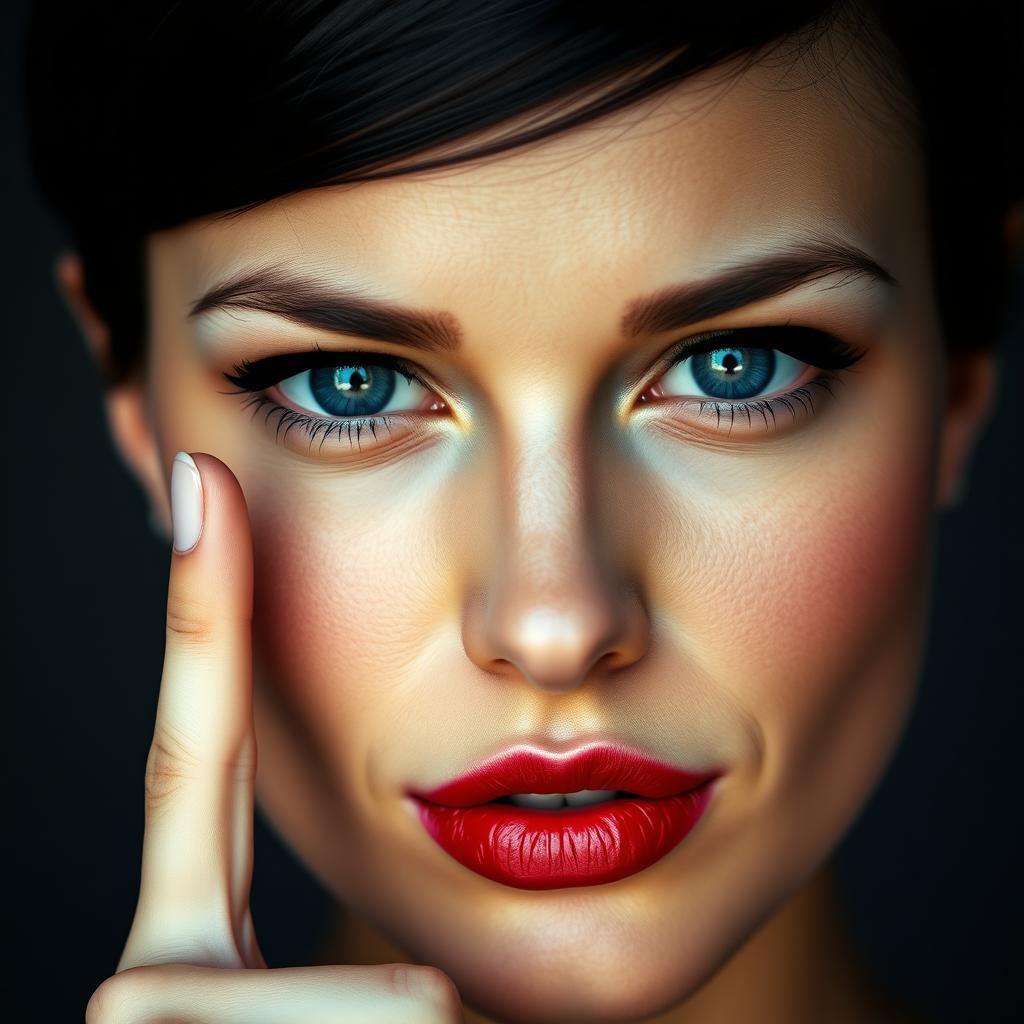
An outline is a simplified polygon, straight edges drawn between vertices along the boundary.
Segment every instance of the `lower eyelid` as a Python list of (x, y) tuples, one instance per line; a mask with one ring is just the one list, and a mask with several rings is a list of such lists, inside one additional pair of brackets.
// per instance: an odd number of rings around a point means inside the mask
[[(343, 453), (355, 452), (371, 446), (389, 450), (401, 443), (401, 436), (418, 437), (424, 434), (423, 422), (415, 422), (424, 411), (444, 411), (448, 404), (431, 387), (417, 378), (418, 384), (435, 399), (430, 408), (337, 417), (284, 405), (270, 396), (281, 383), (261, 391), (246, 390), (224, 393), (245, 395), (244, 407), (253, 406), (253, 418), (263, 410), (266, 423), (276, 414), (278, 421), (274, 434), (274, 441), (285, 444), (297, 428), (310, 439), (304, 454), (315, 454), (330, 448)], [(694, 395), (658, 396), (660, 400), (647, 406), (663, 405), (678, 409), (697, 407), (697, 417), (679, 417), (711, 423), (715, 430), (722, 429), (763, 430), (769, 433), (783, 429), (778, 425), (781, 414), (789, 413), (793, 419), (814, 417), (818, 398), (835, 397), (834, 386), (843, 381), (837, 372), (804, 364), (812, 376), (802, 375), (787, 391), (743, 400)], [(646, 392), (653, 392), (662, 378)]]
[(243, 407), (253, 406), (253, 419), (262, 411), (269, 430), (270, 418), (277, 415), (277, 424), (274, 429), (273, 440), (287, 447), (294, 447), (295, 442), (288, 442), (290, 432), (298, 430), (310, 441), (299, 453), (314, 454), (329, 449), (346, 453), (381, 447), (391, 448), (401, 440), (401, 436), (413, 437), (423, 433), (413, 428), (402, 414), (378, 414), (373, 416), (329, 418), (295, 410), (276, 402), (262, 392), (250, 394)]
[[(695, 398), (667, 399), (664, 404), (688, 407), (698, 406), (696, 417), (676, 417), (681, 421), (696, 420), (702, 423), (709, 422), (713, 429), (731, 433), (737, 426), (744, 431), (783, 432), (787, 426), (795, 424), (798, 420), (811, 418), (819, 413), (818, 403), (821, 399), (836, 398), (835, 386), (843, 381), (834, 371), (818, 371), (816, 376), (784, 392), (762, 398), (755, 398), (744, 401), (731, 401), (709, 398)], [(788, 423), (782, 417), (788, 417)]]
[[(316, 455), (332, 449), (342, 455), (379, 448), (382, 453), (395, 454), (395, 447), (418, 442), (424, 435), (423, 427), (401, 414), (380, 414), (369, 417), (328, 418), (308, 415), (281, 405), (262, 393), (256, 393), (245, 405), (255, 404), (254, 415), (266, 407), (265, 419), (278, 414), (278, 422), (274, 435), (275, 441), (287, 445), (289, 432), (298, 428), (310, 441), (299, 454)], [(820, 371), (816, 377), (786, 392), (763, 399), (730, 402), (711, 399), (688, 398), (664, 400), (665, 405), (698, 406), (697, 415), (691, 419), (714, 425), (713, 430), (729, 434), (735, 432), (766, 434), (783, 433), (787, 424), (781, 420), (787, 413), (793, 423), (802, 418), (808, 419), (817, 414), (818, 397), (835, 397), (834, 387), (841, 379), (832, 371)], [(692, 418), (676, 416), (677, 422), (681, 425)]]

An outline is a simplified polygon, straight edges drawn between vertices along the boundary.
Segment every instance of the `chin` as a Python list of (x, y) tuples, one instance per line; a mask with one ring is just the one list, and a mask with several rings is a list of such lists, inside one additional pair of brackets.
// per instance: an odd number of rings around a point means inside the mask
[(399, 927), (395, 938), (417, 962), (434, 964), (452, 978), (466, 1006), (502, 1024), (596, 1024), (639, 1021), (668, 1011), (689, 999), (724, 965), (775, 907), (764, 878), (748, 877), (743, 885), (722, 888), (723, 877), (706, 879), (707, 883), (666, 892), (661, 886), (637, 885), (639, 875), (619, 882), (587, 888), (526, 892), (484, 883), (476, 897), (467, 893), (449, 915), (421, 907), (417, 914), (406, 911), (392, 923)]

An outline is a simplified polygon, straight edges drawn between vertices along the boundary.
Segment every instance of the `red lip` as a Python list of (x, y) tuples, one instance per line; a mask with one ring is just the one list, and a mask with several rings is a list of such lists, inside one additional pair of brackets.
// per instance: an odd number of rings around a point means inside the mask
[(452, 807), (466, 807), (492, 801), (510, 794), (572, 792), (583, 789), (624, 791), (641, 796), (656, 798), (678, 794), (692, 789), (719, 773), (685, 771), (657, 761), (643, 753), (623, 747), (595, 743), (583, 749), (561, 755), (543, 754), (525, 747), (512, 749), (486, 762), (464, 775), (426, 792), (412, 791), (412, 795), (431, 802)]
[[(673, 767), (630, 748), (596, 743), (566, 755), (543, 754), (525, 747), (509, 750), (460, 777), (428, 791), (408, 791), (415, 800), (420, 819), (430, 836), (454, 859), (485, 877), (519, 888), (540, 889), (599, 884), (623, 878), (650, 865), (673, 849), (699, 820), (711, 797), (711, 784), (721, 771), (690, 771)], [(492, 802), (510, 794), (571, 792), (582, 789), (621, 791), (631, 795), (591, 805), (546, 810)]]

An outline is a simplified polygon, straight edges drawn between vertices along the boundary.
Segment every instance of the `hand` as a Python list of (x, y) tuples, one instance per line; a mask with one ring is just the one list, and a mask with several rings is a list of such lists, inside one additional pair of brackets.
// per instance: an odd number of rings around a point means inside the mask
[(245, 499), (233, 472), (213, 455), (196, 454), (193, 465), (176, 458), (171, 477), (175, 543), (168, 588), (166, 646), (154, 734), (147, 761), (141, 886), (133, 923), (116, 972), (97, 987), (86, 1008), (86, 1024), (150, 1024), (171, 1019), (206, 1024), (323, 1024), (341, 1022), (462, 1022), (460, 997), (452, 981), (436, 967), (406, 964), (268, 969), (255, 936), (249, 901), (253, 861), (252, 821), (257, 755), (252, 712), (252, 539)]

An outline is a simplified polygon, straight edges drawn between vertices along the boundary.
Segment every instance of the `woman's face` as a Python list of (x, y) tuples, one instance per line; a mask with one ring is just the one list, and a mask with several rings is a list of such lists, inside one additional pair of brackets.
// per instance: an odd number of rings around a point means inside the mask
[[(153, 430), (166, 468), (177, 450), (211, 452), (232, 467), (248, 499), (256, 562), (254, 645), (260, 801), (271, 820), (336, 896), (417, 958), (449, 972), (467, 1000), (505, 1016), (642, 1015), (672, 1006), (701, 984), (832, 851), (884, 769), (909, 708), (921, 649), (943, 446), (945, 363), (931, 286), (921, 163), (904, 130), (871, 119), (824, 87), (776, 87), (780, 71), (754, 70), (722, 91), (694, 78), (665, 96), (533, 148), (440, 172), (295, 194), (233, 219), (195, 222), (150, 237), (152, 328), (147, 382)], [(629, 745), (685, 770), (717, 772), (705, 811), (689, 833), (655, 862), (613, 881), (532, 889), (467, 868), (430, 837), (407, 790), (427, 790), (514, 746), (557, 755), (599, 742)], [(225, 379), (242, 362), (318, 348), (338, 353), (335, 362), (286, 368), (257, 403)], [(356, 327), (330, 305), (354, 288), (363, 297), (433, 316), (405, 338), (394, 324)], [(671, 366), (678, 342), (724, 329), (746, 331)], [(272, 280), (217, 297), (189, 317), (196, 300), (227, 281), (272, 268)], [(417, 382), (372, 359), (398, 355), (421, 379)], [(644, 315), (646, 296), (677, 299), (656, 315)], [(826, 369), (846, 351), (862, 354), (850, 367)], [(314, 430), (284, 410), (328, 421)]]

